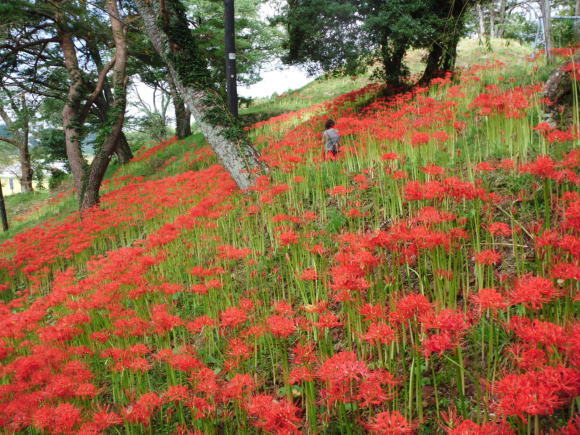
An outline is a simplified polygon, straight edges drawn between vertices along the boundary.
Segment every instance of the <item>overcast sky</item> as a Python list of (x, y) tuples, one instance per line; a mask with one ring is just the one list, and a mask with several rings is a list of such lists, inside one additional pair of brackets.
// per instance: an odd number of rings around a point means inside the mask
[[(277, 68), (273, 65), (267, 65), (261, 73), (262, 80), (254, 85), (248, 86), (238, 86), (238, 93), (240, 97), (263, 98), (268, 97), (275, 93), (280, 94), (291, 89), (297, 89), (302, 87), (314, 79), (314, 77), (309, 77), (304, 70), (293, 66), (284, 66)], [(153, 90), (147, 86), (140, 83), (136, 83), (137, 89), (142, 100), (152, 107)], [(130, 104), (128, 110), (129, 115), (135, 116), (141, 110)], [(132, 102), (138, 101), (136, 97), (130, 90), (129, 95), (129, 101)], [(174, 116), (173, 106), (171, 104), (168, 109), (169, 116), (173, 118)], [(159, 92), (158, 94), (158, 105), (160, 100)]]

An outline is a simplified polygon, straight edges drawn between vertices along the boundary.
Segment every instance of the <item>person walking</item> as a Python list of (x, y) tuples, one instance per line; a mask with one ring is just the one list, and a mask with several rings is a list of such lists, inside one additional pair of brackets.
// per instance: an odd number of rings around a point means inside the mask
[(336, 156), (339, 150), (341, 138), (338, 130), (334, 128), (335, 123), (332, 119), (328, 119), (325, 124), (325, 130), (323, 134), (324, 142), (325, 152), (330, 152), (334, 158)]

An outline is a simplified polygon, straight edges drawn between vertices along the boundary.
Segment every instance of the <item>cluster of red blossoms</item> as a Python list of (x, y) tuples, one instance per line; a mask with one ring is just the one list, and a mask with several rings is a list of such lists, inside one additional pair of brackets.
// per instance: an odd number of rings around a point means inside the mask
[[(353, 109), (381, 89), (375, 84), (325, 103), (259, 123), (250, 130), (272, 170), (244, 196), (205, 146), (161, 166), (167, 172), (178, 161), (201, 168), (154, 180), (124, 174), (108, 181), (102, 206), (81, 219), (76, 214), (32, 229), (0, 244), (0, 427), (7, 432), (28, 431), (93, 434), (122, 431), (140, 433), (341, 433), (410, 434), (418, 432), (458, 434), (579, 433), (576, 398), (580, 393), (580, 325), (576, 319), (577, 281), (580, 276), (580, 197), (577, 192), (579, 159), (577, 126), (564, 131), (532, 121), (541, 86), (512, 86), (508, 79), (483, 88), (481, 76), (497, 77), (502, 65), (492, 64), (435, 80), (430, 86), (371, 102), (358, 114)], [(336, 160), (328, 161), (321, 155), (320, 127), (328, 116), (336, 119), (344, 145)], [(495, 142), (511, 135), (527, 146), (501, 156), (475, 145), (482, 122)], [(145, 150), (135, 161), (142, 162), (182, 144), (173, 140)]]

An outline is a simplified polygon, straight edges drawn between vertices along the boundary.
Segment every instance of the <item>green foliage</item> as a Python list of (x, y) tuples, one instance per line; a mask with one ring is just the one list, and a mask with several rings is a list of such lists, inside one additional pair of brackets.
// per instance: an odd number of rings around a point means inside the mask
[(52, 168), (50, 171), (49, 185), (48, 186), (50, 190), (53, 190), (62, 184), (62, 183), (67, 177), (67, 173), (61, 170), (56, 168)]
[[(269, 24), (265, 19), (260, 16), (260, 6), (264, 3), (263, 0), (235, 0), (235, 14), (236, 50), (237, 54), (236, 67), (238, 75), (238, 84), (245, 85), (256, 83), (260, 78), (259, 72), (262, 65), (280, 54), (282, 45), (283, 37), (281, 30), (275, 26)], [(194, 26), (193, 33), (198, 42), (200, 50), (207, 60), (214, 79), (219, 87), (223, 88), (225, 84), (224, 14), (223, 2), (208, 0), (186, 0), (187, 14)]]
[(409, 73), (403, 62), (403, 57), (409, 48), (430, 48), (439, 45), (444, 56), (455, 59), (455, 47), (464, 29), (463, 17), (467, 6), (465, 1), (448, 0), (337, 0), (329, 2), (320, 0), (294, 0), (289, 2), (284, 20), (289, 32), (287, 63), (310, 63), (310, 70), (321, 69), (325, 71), (340, 70), (347, 74), (359, 72), (369, 65), (380, 65), (375, 71), (376, 76), (397, 83)]
[(223, 96), (216, 90), (212, 76), (208, 67), (208, 63), (199, 47), (197, 39), (192, 33), (189, 27), (185, 8), (180, 0), (166, 0), (165, 5), (167, 9), (167, 15), (159, 18), (161, 27), (169, 39), (165, 54), (173, 65), (179, 78), (185, 86), (203, 90), (204, 96), (201, 102), (207, 109), (203, 115), (203, 120), (211, 125), (225, 127), (224, 136), (229, 140), (246, 142), (246, 136), (239, 121), (225, 107)]
[(67, 157), (64, 130), (57, 128), (47, 128), (38, 132), (37, 137), (37, 145), (35, 148), (37, 158), (42, 158), (46, 164), (63, 164), (68, 172), (70, 172), (70, 168)]

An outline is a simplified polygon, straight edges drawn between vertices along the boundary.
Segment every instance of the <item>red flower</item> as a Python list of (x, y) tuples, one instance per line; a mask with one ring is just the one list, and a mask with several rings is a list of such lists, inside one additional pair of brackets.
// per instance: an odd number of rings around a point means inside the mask
[(483, 250), (475, 254), (475, 262), (479, 264), (490, 266), (494, 264), (498, 264), (501, 260), (501, 254), (494, 250)]
[(274, 336), (281, 338), (286, 338), (295, 333), (296, 329), (295, 323), (292, 319), (284, 317), (277, 315), (271, 315), (267, 320), (268, 327)]
[(366, 424), (366, 427), (371, 434), (384, 435), (412, 434), (416, 426), (415, 424), (409, 423), (401, 413), (397, 411), (389, 412), (387, 410), (376, 415), (373, 419), (371, 423)]
[(489, 309), (492, 310), (505, 309), (507, 306), (507, 302), (503, 296), (496, 290), (492, 288), (483, 288), (475, 295), (471, 297), (473, 302), (478, 306), (480, 310), (485, 310)]
[(523, 303), (528, 308), (534, 310), (542, 308), (544, 304), (557, 298), (561, 293), (554, 287), (553, 282), (549, 279), (541, 277), (529, 276), (519, 279), (509, 296), (510, 300), (513, 304)]
[(318, 279), (318, 275), (315, 269), (311, 268), (307, 269), (304, 269), (299, 277), (299, 279), (310, 281), (314, 281)]
[(227, 307), (224, 311), (220, 313), (220, 322), (222, 328), (229, 327), (235, 327), (243, 323), (247, 320), (247, 315), (245, 311), (237, 307)]
[(298, 434), (301, 420), (298, 416), (299, 409), (285, 399), (276, 399), (271, 396), (262, 394), (252, 397), (246, 407), (249, 415), (255, 419), (252, 423), (255, 427), (259, 428), (269, 433), (282, 434)]
[(369, 343), (374, 345), (380, 343), (385, 344), (389, 344), (395, 341), (395, 334), (392, 328), (387, 324), (383, 322), (370, 323), (367, 333), (361, 336), (365, 341)]

